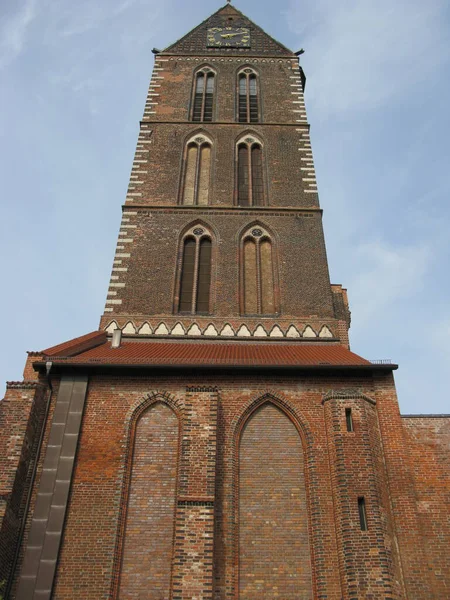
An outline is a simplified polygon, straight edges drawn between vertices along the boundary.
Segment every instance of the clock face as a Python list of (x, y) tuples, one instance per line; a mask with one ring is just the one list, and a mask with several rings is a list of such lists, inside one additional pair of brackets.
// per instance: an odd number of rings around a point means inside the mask
[(243, 47), (250, 48), (250, 30), (247, 28), (225, 27), (223, 28), (217, 27), (208, 29), (207, 34), (207, 47)]

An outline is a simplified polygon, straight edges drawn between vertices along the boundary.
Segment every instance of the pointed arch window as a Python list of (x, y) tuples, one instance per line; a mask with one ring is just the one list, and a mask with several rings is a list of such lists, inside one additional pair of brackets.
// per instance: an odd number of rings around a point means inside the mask
[(192, 114), (192, 121), (197, 122), (211, 122), (213, 119), (213, 111), (215, 84), (215, 72), (208, 67), (205, 67), (196, 72), (194, 82)]
[(181, 196), (181, 203), (184, 205), (207, 205), (209, 201), (210, 173), (212, 145), (210, 140), (202, 135), (198, 135), (188, 141), (186, 148), (185, 155)]
[(195, 226), (184, 235), (181, 244), (181, 263), (178, 290), (178, 302), (177, 311), (181, 313), (196, 314), (200, 313), (204, 314), (208, 314), (210, 310), (211, 267), (212, 261), (212, 237), (206, 229), (200, 226)]
[(238, 75), (238, 121), (241, 123), (254, 123), (259, 121), (259, 94), (257, 74), (252, 68), (243, 68)]
[(272, 239), (269, 233), (260, 226), (253, 226), (243, 234), (241, 245), (241, 313), (246, 314), (275, 314), (279, 311), (275, 285), (276, 277), (276, 269)]
[(237, 143), (237, 204), (240, 206), (260, 206), (264, 204), (263, 156), (262, 154), (263, 150), (262, 145), (258, 140), (251, 136), (248, 136)]

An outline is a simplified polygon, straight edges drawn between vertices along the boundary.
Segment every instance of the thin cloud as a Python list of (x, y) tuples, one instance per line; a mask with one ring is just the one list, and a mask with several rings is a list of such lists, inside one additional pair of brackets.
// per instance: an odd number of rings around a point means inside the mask
[(55, 7), (55, 14), (60, 22), (59, 37), (69, 37), (83, 34), (99, 28), (104, 22), (115, 18), (122, 15), (136, 4), (138, 0), (124, 0), (114, 7), (107, 3), (94, 3), (86, 0), (77, 2), (76, 4), (70, 3), (61, 6)]
[(131, 8), (136, 2), (136, 0), (125, 0), (114, 9), (112, 15), (117, 16), (123, 13)]
[(30, 26), (36, 17), (37, 13), (36, 0), (26, 0), (19, 10), (9, 18), (5, 20), (0, 31), (0, 69), (4, 68), (14, 60), (24, 51)]
[(343, 0), (339, 3), (332, 0), (317, 0), (305, 19), (305, 10), (296, 0), (292, 0), (290, 9), (286, 14), (291, 30), (299, 35), (299, 45), (304, 46), (307, 52), (303, 60), (310, 74), (309, 98), (312, 106), (327, 115), (348, 110), (375, 108), (397, 93), (412, 88), (429, 75), (430, 71), (438, 69), (449, 57), (449, 35), (445, 20), (446, 2), (439, 0), (424, 3), (418, 0)]
[(391, 306), (395, 301), (411, 297), (415, 290), (421, 290), (432, 256), (430, 248), (426, 245), (396, 247), (381, 241), (375, 241), (362, 244), (354, 252), (354, 275), (350, 284), (352, 310), (357, 317), (358, 327), (365, 325), (376, 315), (382, 314), (384, 309)]
[(450, 348), (449, 344), (450, 334), (450, 316), (447, 316), (441, 320), (434, 321), (431, 326), (432, 332), (431, 338), (434, 345), (434, 354), (445, 360), (445, 362), (450, 363)]

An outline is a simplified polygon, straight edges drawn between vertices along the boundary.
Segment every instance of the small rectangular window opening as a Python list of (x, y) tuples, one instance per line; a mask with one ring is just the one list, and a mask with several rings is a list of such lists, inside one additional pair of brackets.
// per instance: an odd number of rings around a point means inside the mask
[(361, 531), (366, 531), (368, 530), (366, 513), (365, 502), (365, 498), (363, 497), (359, 497), (358, 500), (358, 505), (360, 524)]
[(347, 430), (348, 432), (352, 432), (354, 431), (352, 415), (352, 409), (350, 408), (346, 408), (345, 410), (346, 422)]

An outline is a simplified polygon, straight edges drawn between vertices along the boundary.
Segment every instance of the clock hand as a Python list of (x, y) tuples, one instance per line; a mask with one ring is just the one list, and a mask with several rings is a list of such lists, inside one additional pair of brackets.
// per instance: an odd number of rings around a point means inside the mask
[(224, 38), (229, 38), (241, 35), (240, 33), (230, 33), (228, 34), (221, 34), (221, 37)]

